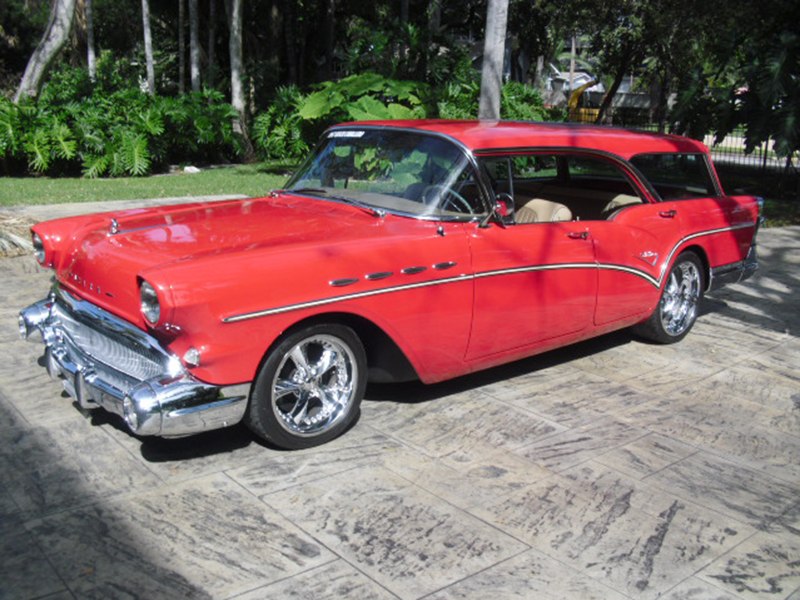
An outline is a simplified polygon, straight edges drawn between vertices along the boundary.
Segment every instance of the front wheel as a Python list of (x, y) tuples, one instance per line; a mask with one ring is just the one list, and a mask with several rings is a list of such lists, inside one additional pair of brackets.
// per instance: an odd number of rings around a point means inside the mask
[(693, 252), (685, 252), (677, 258), (667, 277), (658, 305), (649, 319), (634, 328), (636, 332), (644, 337), (657, 342), (667, 344), (679, 341), (687, 335), (697, 318), (699, 303), (703, 294), (703, 268), (699, 258)]
[(246, 418), (247, 424), (257, 435), (281, 448), (298, 449), (316, 446), (330, 441), (345, 431), (356, 419), (365, 389), (367, 372), (366, 357), (362, 343), (352, 329), (338, 324), (324, 324), (309, 327), (288, 335), (271, 350), (255, 381)]

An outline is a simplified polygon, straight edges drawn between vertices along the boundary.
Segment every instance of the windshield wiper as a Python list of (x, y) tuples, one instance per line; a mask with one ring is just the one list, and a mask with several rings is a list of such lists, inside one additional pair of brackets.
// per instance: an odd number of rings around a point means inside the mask
[(332, 194), (324, 188), (306, 187), (299, 188), (292, 188), (286, 191), (290, 192), (319, 194), (329, 198), (343, 202), (358, 207), (375, 216), (381, 218), (385, 217), (386, 213), (385, 211), (377, 208), (353, 198)]
[(372, 215), (381, 218), (386, 217), (386, 211), (377, 208), (353, 198), (331, 194), (324, 188), (304, 187), (276, 191), (276, 193), (284, 192), (293, 193), (306, 193), (317, 194), (355, 206), (362, 209)]

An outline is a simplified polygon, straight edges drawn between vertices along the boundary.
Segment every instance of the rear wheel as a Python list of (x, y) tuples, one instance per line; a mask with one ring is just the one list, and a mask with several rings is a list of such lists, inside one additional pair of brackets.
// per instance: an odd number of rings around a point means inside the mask
[(692, 252), (685, 252), (678, 257), (669, 272), (657, 307), (649, 319), (634, 328), (635, 332), (644, 337), (657, 342), (667, 344), (679, 341), (687, 335), (697, 318), (699, 303), (703, 294), (703, 268), (700, 259)]
[(282, 448), (291, 449), (307, 448), (328, 442), (344, 432), (357, 418), (361, 401), (365, 390), (367, 369), (365, 351), (358, 337), (350, 328), (333, 323), (308, 327), (289, 335), (271, 350), (255, 381), (246, 420), (249, 427), (262, 438)]

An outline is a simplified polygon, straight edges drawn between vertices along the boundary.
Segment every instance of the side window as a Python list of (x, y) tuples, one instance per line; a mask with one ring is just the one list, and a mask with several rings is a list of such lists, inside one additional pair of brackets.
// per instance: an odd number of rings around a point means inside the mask
[(497, 193), (511, 190), (515, 205), (515, 217), (517, 224), (524, 224), (561, 221), (579, 221), (606, 220), (616, 215), (620, 210), (644, 201), (620, 167), (610, 160), (589, 154), (559, 152), (517, 154), (504, 157), (492, 157), (484, 160), (484, 167)]
[(482, 165), (495, 195), (502, 193), (507, 193), (513, 195), (513, 174), (511, 168), (511, 161), (510, 157), (494, 157), (483, 160)]
[(582, 181), (587, 183), (587, 187), (601, 185), (604, 183), (615, 182), (618, 184), (627, 184), (627, 181), (620, 169), (610, 162), (593, 157), (585, 156), (569, 156), (567, 160), (569, 167), (569, 179), (576, 184)]
[(546, 180), (555, 180), (558, 176), (558, 165), (556, 155), (524, 155), (512, 157), (512, 163), (513, 175), (515, 180), (528, 182), (533, 181), (543, 182)]
[(703, 197), (716, 196), (717, 194), (712, 175), (703, 154), (679, 154), (641, 154), (632, 158), (631, 162), (643, 174), (663, 200), (678, 200)]

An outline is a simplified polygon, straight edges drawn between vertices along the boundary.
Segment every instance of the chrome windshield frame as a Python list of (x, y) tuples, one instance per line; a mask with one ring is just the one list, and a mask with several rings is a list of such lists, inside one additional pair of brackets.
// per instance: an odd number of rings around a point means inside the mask
[[(472, 215), (446, 215), (436, 211), (424, 214), (407, 212), (402, 210), (384, 206), (373, 207), (390, 214), (424, 221), (447, 222), (481, 222), (492, 214), (489, 192), (475, 156), (471, 149), (455, 138), (443, 133), (406, 127), (398, 127), (386, 125), (373, 125), (341, 124), (329, 128), (323, 133), (318, 142), (296, 171), (287, 181), (282, 192), (300, 195), (306, 195), (306, 193), (295, 193), (291, 188), (300, 173), (304, 171), (317, 154), (324, 143), (328, 141), (330, 133), (336, 131), (387, 131), (417, 135), (421, 137), (430, 137), (440, 139), (456, 147), (466, 159), (475, 176), (474, 179), (478, 190), (482, 212)], [(347, 204), (339, 200), (321, 195), (308, 194), (309, 196), (343, 204)]]

